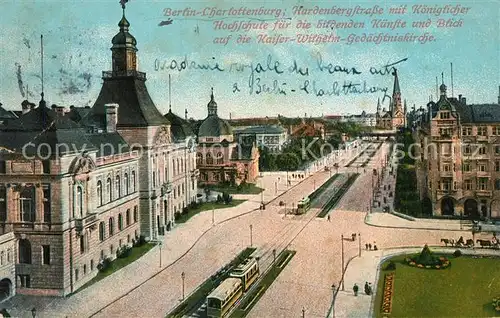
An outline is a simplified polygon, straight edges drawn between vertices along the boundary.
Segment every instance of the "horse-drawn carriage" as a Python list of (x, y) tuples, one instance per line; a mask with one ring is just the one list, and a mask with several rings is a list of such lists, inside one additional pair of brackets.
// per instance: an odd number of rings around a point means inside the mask
[[(454, 239), (448, 239), (442, 238), (441, 241), (446, 246), (450, 245), (452, 247), (464, 247), (471, 248), (475, 246), (474, 240), (472, 239), (467, 239), (465, 242), (462, 235), (456, 242)], [(500, 249), (500, 242), (496, 236), (492, 236), (494, 237), (490, 240), (477, 239), (476, 242), (481, 248), (487, 247), (496, 249)]]

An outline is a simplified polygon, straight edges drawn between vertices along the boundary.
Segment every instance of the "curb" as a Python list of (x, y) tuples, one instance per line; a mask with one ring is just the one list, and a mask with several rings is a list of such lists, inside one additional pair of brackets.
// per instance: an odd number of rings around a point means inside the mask
[(364, 222), (366, 225), (376, 227), (383, 228), (404, 229), (425, 230), (434, 230), (445, 231), (466, 232), (471, 231), (468, 229), (447, 229), (435, 227), (424, 228), (407, 226), (400, 226), (382, 225), (370, 223), (367, 220), (369, 214), (368, 213), (365, 217)]

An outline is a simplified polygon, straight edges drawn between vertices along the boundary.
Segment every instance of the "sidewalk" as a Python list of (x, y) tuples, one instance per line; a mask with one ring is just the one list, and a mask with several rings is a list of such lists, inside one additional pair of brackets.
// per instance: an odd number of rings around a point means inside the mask
[(378, 227), (394, 228), (417, 229), (440, 230), (457, 231), (472, 230), (472, 225), (466, 221), (454, 220), (430, 219), (414, 219), (414, 221), (408, 220), (389, 213), (372, 213), (365, 216), (365, 224)]
[[(328, 318), (337, 317), (345, 318), (346, 317), (358, 318), (365, 317), (372, 317), (375, 297), (375, 294), (369, 296), (364, 294), (364, 282), (371, 282), (374, 293), (377, 291), (379, 265), (387, 258), (400, 254), (419, 253), (423, 247), (412, 247), (410, 248), (399, 248), (374, 251), (363, 251), (361, 257), (354, 258), (347, 266), (344, 279), (345, 283), (345, 291), (341, 290), (340, 286), (334, 302), (334, 310), (329, 311)], [(500, 251), (495, 250), (469, 249), (461, 249), (462, 253), (466, 255), (500, 255)], [(431, 249), (437, 253), (453, 253), (457, 248), (449, 248), (435, 247)], [(356, 283), (359, 287), (359, 292), (357, 297), (353, 296), (352, 286)]]

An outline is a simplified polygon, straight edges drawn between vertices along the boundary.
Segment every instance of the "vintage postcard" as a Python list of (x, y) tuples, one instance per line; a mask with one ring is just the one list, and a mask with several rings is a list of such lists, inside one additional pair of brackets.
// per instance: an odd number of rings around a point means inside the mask
[(499, 0), (289, 1), (38, 0), (0, 0), (0, 222), (0, 317), (340, 317), (500, 317), (500, 4)]

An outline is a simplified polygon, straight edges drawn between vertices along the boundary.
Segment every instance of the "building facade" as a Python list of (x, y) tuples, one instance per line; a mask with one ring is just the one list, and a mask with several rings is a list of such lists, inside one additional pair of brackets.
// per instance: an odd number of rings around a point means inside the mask
[(380, 99), (378, 100), (376, 116), (376, 127), (380, 129), (388, 130), (392, 130), (404, 127), (406, 126), (406, 102), (403, 110), (402, 99), (398, 76), (396, 68), (393, 72), (394, 78), (394, 83), (392, 97), (390, 102), (390, 106), (388, 111), (381, 109)]
[(417, 162), (417, 178), (424, 209), (428, 214), (455, 217), (460, 216), (477, 219), (482, 218), (500, 219), (500, 96), (498, 104), (468, 105), (466, 99), (460, 95), (456, 98), (446, 96), (446, 87), (443, 83), (440, 87), (440, 99), (435, 103), (431, 101), (427, 106), (427, 112), (423, 113), (423, 117), (416, 122), (420, 124), (414, 131), (415, 138), (420, 144), (419, 158)]
[(377, 124), (377, 115), (372, 113), (367, 113), (364, 111), (359, 115), (348, 115), (344, 116), (343, 115), (339, 122), (352, 122), (362, 126), (375, 127)]
[(197, 191), (196, 140), (192, 134), (179, 135), (179, 121), (169, 115), (163, 116), (152, 102), (145, 85), (146, 74), (137, 70), (136, 40), (128, 31), (130, 25), (124, 15), (119, 23), (119, 31), (112, 40), (112, 71), (103, 72), (103, 86), (93, 107), (72, 107), (68, 110), (60, 106), (47, 107), (43, 93), (38, 107), (23, 101), (23, 111), (16, 119), (11, 116), (0, 126), (0, 264), (0, 293), (7, 291), (8, 279), (20, 294), (61, 296), (73, 293), (95, 276), (100, 262), (107, 258), (114, 259), (119, 248), (130, 244), (141, 235), (150, 240), (160, 240), (165, 231), (175, 226), (174, 213), (195, 200)]
[(234, 128), (234, 136), (239, 143), (246, 144), (256, 143), (258, 147), (266, 147), (270, 152), (277, 153), (281, 151), (286, 144), (288, 140), (288, 136), (287, 131), (283, 128), (279, 126), (251, 126), (241, 129)]
[(255, 183), (259, 174), (259, 154), (258, 149), (255, 143), (248, 144), (235, 142), (232, 128), (227, 121), (218, 117), (217, 112), (217, 107), (212, 88), (211, 99), (207, 106), (208, 110), (208, 115), (199, 128), (198, 133), (198, 144), (196, 161), (200, 172), (200, 183), (209, 184), (227, 183), (238, 185), (244, 183)]

